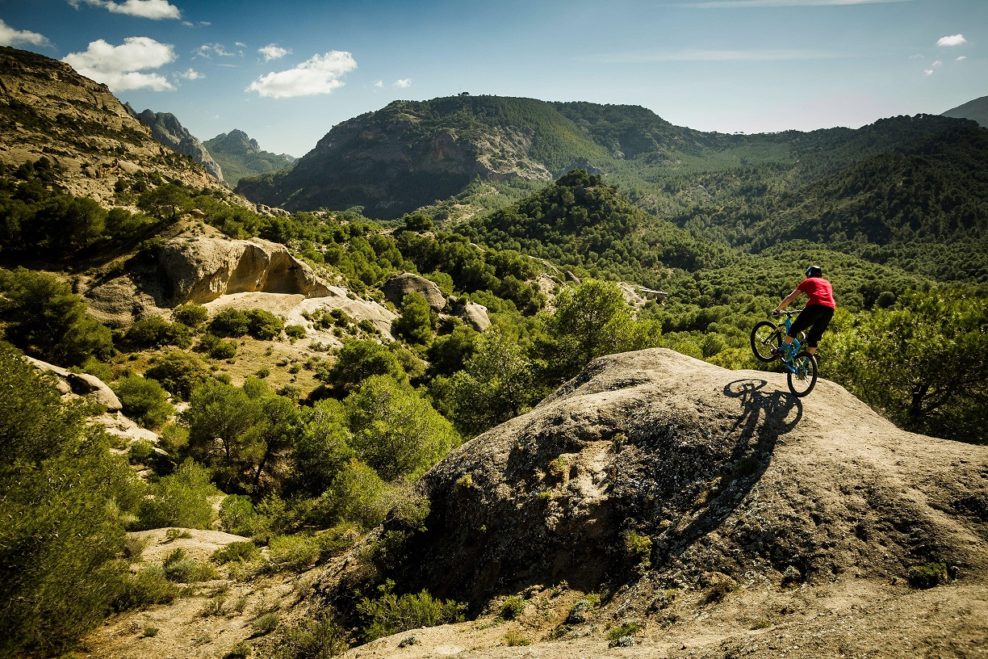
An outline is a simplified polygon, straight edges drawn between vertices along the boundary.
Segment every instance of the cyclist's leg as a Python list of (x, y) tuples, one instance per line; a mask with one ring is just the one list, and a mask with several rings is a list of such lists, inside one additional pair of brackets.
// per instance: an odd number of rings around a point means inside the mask
[(787, 347), (791, 345), (793, 340), (799, 332), (803, 331), (812, 325), (815, 318), (814, 310), (818, 307), (811, 306), (803, 309), (792, 324), (788, 332), (783, 338), (784, 342)]
[(811, 354), (815, 354), (817, 350), (818, 342), (829, 325), (834, 313), (833, 309), (818, 306), (813, 308), (815, 311), (813, 315), (812, 324), (810, 325), (806, 340), (807, 351)]

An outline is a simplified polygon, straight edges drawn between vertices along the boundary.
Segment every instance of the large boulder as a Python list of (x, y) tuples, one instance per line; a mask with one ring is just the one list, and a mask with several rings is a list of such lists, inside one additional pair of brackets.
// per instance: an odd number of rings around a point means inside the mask
[(292, 256), (283, 245), (258, 239), (252, 240), (233, 240), (217, 237), (179, 237), (166, 242), (157, 252), (157, 277), (144, 282), (163, 306), (173, 306), (187, 302), (205, 303), (224, 295), (247, 292), (264, 292), (302, 295), (306, 297), (321, 297), (329, 294), (329, 286), (316, 276), (310, 267)]
[(122, 408), (121, 403), (110, 387), (97, 377), (89, 374), (72, 372), (68, 370), (32, 357), (25, 356), (26, 360), (36, 369), (54, 376), (57, 388), (63, 395), (73, 393), (79, 396), (84, 396), (105, 407), (108, 412), (119, 412)]
[(430, 307), (437, 312), (442, 311), (445, 307), (447, 302), (438, 285), (422, 276), (411, 273), (402, 273), (388, 279), (381, 288), (387, 300), (400, 307), (405, 296), (412, 293), (418, 293), (424, 296)]
[(436, 596), (457, 598), (481, 607), (493, 596), (564, 580), (583, 591), (637, 582), (627, 593), (628, 606), (645, 607), (669, 585), (703, 588), (726, 580), (826, 584), (841, 578), (874, 578), (878, 584), (907, 578), (910, 567), (934, 562), (958, 568), (960, 574), (983, 574), (988, 566), (988, 505), (984, 493), (988, 448), (919, 436), (899, 430), (839, 386), (822, 380), (808, 399), (791, 397), (781, 374), (753, 371), (731, 371), (667, 350), (656, 349), (601, 358), (527, 414), (496, 427), (458, 448), (422, 478), (431, 511), (423, 526), (407, 527), (395, 516), (383, 528), (409, 536), (389, 575), (409, 591), (425, 587)]
[(486, 331), (491, 325), (491, 321), (486, 306), (467, 300), (450, 298), (448, 306), (451, 314), (464, 320), (474, 329), (481, 332)]

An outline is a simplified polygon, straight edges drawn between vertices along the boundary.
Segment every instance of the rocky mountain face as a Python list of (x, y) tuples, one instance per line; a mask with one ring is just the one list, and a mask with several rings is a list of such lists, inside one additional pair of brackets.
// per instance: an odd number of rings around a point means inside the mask
[(236, 129), (228, 133), (221, 134), (205, 142), (204, 146), (222, 167), (225, 181), (234, 186), (245, 176), (255, 176), (285, 169), (293, 164), (298, 159), (288, 154), (276, 154), (261, 150), (257, 141), (250, 137), (243, 131)]
[[(961, 144), (962, 126), (941, 117), (892, 118), (857, 130), (841, 129), (749, 135), (707, 133), (672, 125), (645, 108), (577, 102), (551, 103), (533, 99), (464, 95), (421, 102), (400, 101), (335, 126), (292, 170), (241, 181), (237, 190), (256, 202), (298, 210), (363, 206), (370, 216), (388, 218), (458, 195), (468, 201), (472, 196), (532, 186), (578, 168), (606, 175), (635, 190), (640, 204), (658, 214), (676, 214), (696, 207), (726, 188), (733, 198), (792, 192), (798, 199), (802, 188), (872, 158), (898, 153), (934, 139), (949, 145)], [(740, 175), (746, 180), (742, 190), (734, 191)], [(697, 187), (698, 176), (710, 179)]]
[(58, 183), (71, 194), (93, 198), (103, 204), (111, 204), (118, 190), (136, 182), (155, 177), (176, 179), (194, 187), (222, 189), (224, 195), (230, 194), (201, 167), (167, 149), (152, 138), (150, 130), (131, 115), (126, 108), (106, 87), (80, 75), (67, 64), (30, 52), (4, 47), (0, 51), (0, 163), (14, 167), (46, 157), (61, 171)]
[(182, 125), (174, 114), (164, 112), (158, 113), (148, 109), (134, 115), (151, 129), (152, 136), (158, 141), (179, 153), (189, 157), (202, 166), (219, 181), (225, 180), (221, 166), (215, 161), (210, 153), (200, 140), (195, 137)]
[(942, 116), (949, 117), (973, 120), (983, 127), (988, 128), (988, 95), (968, 102), (944, 112)]
[[(565, 589), (605, 593), (602, 613), (585, 609), (580, 616), (544, 612), (555, 623), (540, 631), (548, 639), (579, 639), (589, 635), (591, 620), (661, 620), (660, 639), (676, 634), (700, 614), (717, 616), (713, 604), (731, 602), (733, 628), (704, 639), (700, 630), (684, 644), (708, 644), (707, 653), (746, 655), (744, 648), (770, 653), (778, 634), (752, 635), (737, 621), (747, 615), (774, 619), (779, 611), (766, 603), (793, 586), (801, 590), (808, 620), (832, 615), (821, 599), (848, 587), (859, 592), (860, 609), (885, 618), (874, 625), (901, 624), (902, 608), (916, 607), (913, 618), (934, 615), (937, 605), (914, 596), (907, 584), (919, 579), (924, 565), (983, 600), (988, 553), (988, 449), (901, 432), (839, 386), (822, 380), (808, 399), (790, 397), (781, 374), (727, 370), (662, 348), (602, 357), (528, 413), (480, 435), (453, 452), (423, 478), (422, 489), (431, 511), (422, 525), (408, 528), (395, 517), (385, 522), (381, 538), (405, 537), (400, 547), (390, 546), (388, 575), (410, 593), (426, 587), (432, 594), (468, 602), (477, 609), (503, 595)], [(343, 606), (354, 563), (343, 562), (326, 571), (314, 599)], [(877, 640), (873, 635), (840, 634), (831, 617), (823, 641), (862, 649)], [(978, 631), (974, 617), (964, 616), (928, 633), (951, 638)], [(387, 656), (400, 639), (392, 638), (369, 656)], [(598, 651), (569, 649), (578, 656), (599, 656)], [(881, 589), (882, 604), (869, 601)], [(789, 629), (790, 638), (809, 635)]]

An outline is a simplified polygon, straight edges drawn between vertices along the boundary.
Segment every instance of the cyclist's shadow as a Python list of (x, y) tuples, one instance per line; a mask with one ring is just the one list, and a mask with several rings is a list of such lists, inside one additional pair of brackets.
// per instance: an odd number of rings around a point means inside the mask
[(768, 381), (757, 379), (735, 380), (724, 387), (724, 395), (739, 399), (741, 412), (729, 432), (736, 435), (736, 441), (730, 456), (724, 461), (720, 474), (720, 489), (700, 513), (670, 539), (668, 558), (681, 554), (697, 539), (720, 526), (737, 508), (769, 467), (778, 438), (791, 431), (801, 420), (803, 412), (801, 401), (787, 392), (777, 391), (764, 391)]

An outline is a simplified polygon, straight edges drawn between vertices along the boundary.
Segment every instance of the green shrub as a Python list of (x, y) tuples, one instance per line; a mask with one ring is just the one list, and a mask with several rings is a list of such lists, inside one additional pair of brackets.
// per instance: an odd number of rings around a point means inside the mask
[(274, 613), (265, 613), (256, 618), (251, 624), (253, 629), (251, 636), (252, 638), (269, 634), (277, 629), (279, 622), (279, 616)]
[(610, 629), (606, 636), (607, 640), (614, 641), (626, 636), (633, 636), (641, 630), (641, 625), (636, 622), (627, 622)]
[(156, 565), (150, 565), (143, 568), (135, 574), (127, 575), (123, 583), (122, 589), (113, 602), (113, 608), (117, 611), (124, 611), (134, 609), (141, 609), (155, 604), (168, 603), (174, 600), (178, 595), (179, 590), (166, 576), (164, 567)]
[(501, 607), (500, 613), (500, 617), (506, 620), (514, 620), (520, 617), (524, 612), (526, 605), (524, 599), (519, 596), (509, 596), (504, 602)]
[(247, 323), (247, 332), (253, 337), (259, 340), (270, 340), (279, 336), (284, 326), (283, 321), (277, 316), (263, 309), (250, 309), (246, 311)]
[(0, 392), (0, 520), (0, 652), (0, 656), (57, 654), (89, 628), (99, 623), (123, 585), (126, 572), (124, 518), (136, 508), (139, 498), (139, 484), (125, 461), (109, 453), (106, 435), (86, 423), (84, 410), (78, 405), (65, 405), (47, 379), (42, 379), (9, 344), (0, 343), (0, 372), (4, 375)]
[(425, 297), (419, 293), (412, 293), (405, 296), (402, 302), (400, 315), (393, 321), (392, 328), (395, 335), (406, 340), (410, 343), (424, 345), (429, 343), (433, 335), (432, 311)]
[(186, 460), (173, 474), (162, 478), (150, 488), (150, 495), (141, 502), (138, 514), (140, 528), (147, 529), (167, 527), (177, 527), (209, 529), (215, 517), (215, 513), (209, 499), (219, 493), (210, 481), (208, 471), (191, 460)]
[(324, 659), (344, 653), (350, 647), (351, 639), (345, 628), (335, 621), (332, 616), (332, 612), (328, 611), (316, 619), (307, 619), (300, 622), (298, 626), (287, 629), (278, 644), (279, 656), (288, 656), (300, 659)]
[(140, 440), (130, 444), (128, 451), (128, 460), (130, 464), (139, 465), (147, 465), (151, 462), (155, 455), (155, 447), (152, 442), (145, 440)]
[(367, 641), (415, 628), (433, 626), (462, 621), (467, 605), (451, 600), (439, 600), (432, 597), (427, 591), (423, 590), (417, 594), (406, 594), (398, 596), (394, 592), (395, 583), (390, 580), (378, 587), (380, 595), (373, 600), (366, 597), (362, 598), (356, 607), (365, 620), (364, 634)]
[(222, 500), (219, 514), (221, 523), (224, 530), (233, 534), (247, 536), (253, 536), (265, 532), (269, 527), (269, 522), (265, 517), (257, 513), (250, 498), (242, 495), (228, 495)]
[(354, 458), (340, 469), (330, 488), (317, 500), (311, 514), (314, 523), (320, 526), (330, 526), (343, 521), (349, 521), (360, 525), (366, 529), (372, 528), (381, 522), (387, 514), (392, 502), (390, 489), (371, 467)]
[(316, 533), (315, 537), (319, 547), (321, 561), (338, 555), (355, 545), (363, 532), (358, 525), (348, 522), (342, 522), (332, 527)]
[(328, 371), (320, 374), (316, 377), (333, 386), (341, 395), (354, 390), (367, 378), (374, 375), (389, 375), (398, 381), (408, 379), (397, 356), (386, 347), (376, 342), (367, 340), (347, 341), (341, 349), (336, 361)]
[(260, 556), (260, 551), (254, 543), (249, 541), (237, 541), (229, 544), (214, 551), (210, 559), (219, 564), (223, 564), (234, 561), (242, 562), (247, 561), (252, 561)]
[(193, 583), (215, 579), (219, 576), (214, 567), (206, 563), (189, 558), (183, 548), (176, 548), (165, 557), (162, 566), (166, 577), (173, 582), (184, 583)]
[(239, 337), (248, 334), (248, 316), (244, 311), (233, 308), (228, 308), (219, 312), (209, 323), (209, 331), (217, 336), (224, 337)]
[(174, 320), (191, 328), (196, 328), (205, 323), (208, 319), (208, 311), (204, 306), (193, 303), (186, 303), (176, 308), (173, 313)]
[(915, 588), (928, 589), (949, 582), (949, 575), (946, 564), (941, 562), (930, 562), (920, 565), (913, 566), (908, 569), (907, 577), (909, 584)]
[(277, 536), (271, 539), (268, 546), (268, 565), (271, 570), (278, 571), (285, 570), (298, 571), (308, 568), (318, 560), (320, 553), (319, 543), (314, 537), (301, 535), (293, 535), (291, 536)]
[(174, 413), (174, 409), (168, 401), (168, 397), (164, 388), (155, 380), (133, 375), (122, 378), (114, 383), (112, 389), (120, 400), (125, 415), (147, 428), (159, 428)]
[(292, 339), (300, 339), (305, 337), (306, 333), (305, 328), (301, 325), (295, 324), (285, 326), (284, 331), (287, 336)]
[(171, 323), (158, 316), (148, 316), (138, 320), (125, 332), (124, 343), (128, 349), (140, 349), (159, 348), (171, 345), (186, 348), (191, 342), (191, 331), (186, 325), (179, 323)]
[(194, 387), (200, 384), (208, 379), (208, 372), (200, 360), (193, 355), (179, 351), (171, 351), (160, 357), (155, 361), (153, 366), (144, 373), (145, 377), (158, 381), (167, 391), (183, 400), (188, 400)]
[(237, 343), (231, 339), (224, 340), (212, 334), (207, 333), (202, 338), (197, 349), (206, 352), (212, 359), (222, 360), (231, 359), (236, 355), (237, 349)]

